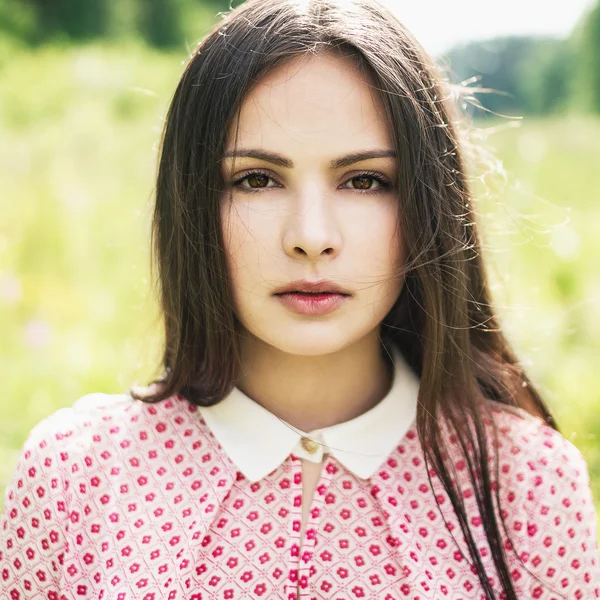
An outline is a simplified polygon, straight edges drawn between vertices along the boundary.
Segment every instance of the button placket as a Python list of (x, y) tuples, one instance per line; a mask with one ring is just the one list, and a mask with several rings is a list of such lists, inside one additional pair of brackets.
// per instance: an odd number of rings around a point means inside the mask
[(291, 517), (288, 522), (288, 576), (284, 591), (286, 600), (296, 600), (298, 592), (299, 568), (299, 554), (300, 536), (302, 512), (302, 467), (300, 457), (292, 452), (290, 458), (292, 468), (290, 496), (291, 503), (290, 514)]
[(311, 568), (313, 560), (314, 549), (317, 543), (317, 532), (323, 510), (324, 498), (329, 488), (333, 475), (333, 471), (330, 467), (332, 461), (328, 458), (323, 463), (321, 472), (310, 509), (308, 520), (302, 546), (302, 555), (298, 557), (298, 599), (312, 597), (315, 593), (313, 581), (311, 577)]

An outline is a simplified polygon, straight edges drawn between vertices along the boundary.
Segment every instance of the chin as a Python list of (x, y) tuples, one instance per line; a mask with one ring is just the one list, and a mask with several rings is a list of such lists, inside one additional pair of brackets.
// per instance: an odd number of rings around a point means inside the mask
[(257, 336), (266, 343), (285, 353), (306, 356), (315, 356), (331, 354), (357, 342), (369, 332), (355, 331), (351, 324), (342, 322), (343, 320), (337, 323), (327, 322), (297, 323), (292, 326), (272, 323), (269, 327), (268, 333), (262, 332)]

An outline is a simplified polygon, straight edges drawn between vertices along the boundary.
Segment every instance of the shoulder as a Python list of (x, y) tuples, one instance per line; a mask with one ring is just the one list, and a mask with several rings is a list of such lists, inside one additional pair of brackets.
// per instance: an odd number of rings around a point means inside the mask
[[(578, 448), (561, 433), (539, 418), (519, 408), (492, 402), (492, 411), (493, 419), (498, 431), (498, 447), (500, 467), (512, 484), (518, 483), (529, 504), (540, 502), (563, 502), (562, 497), (566, 494), (573, 496), (578, 494), (583, 502), (592, 502), (589, 474), (586, 459)], [(493, 448), (493, 437), (490, 441), (490, 449)]]
[[(483, 416), (483, 421), (487, 444), (488, 466), (492, 486), (498, 485), (501, 495), (508, 496), (511, 510), (522, 511), (524, 506), (532, 506), (539, 502), (561, 502), (564, 494), (580, 494), (583, 501), (591, 502), (591, 491), (587, 463), (581, 451), (568, 439), (540, 418), (520, 408), (490, 401), (490, 412)], [(449, 433), (450, 449), (461, 471), (465, 471), (465, 461), (458, 438), (454, 433)], [(469, 479), (463, 482), (459, 473), (459, 478), (465, 486), (470, 487)], [(499, 459), (496, 465), (496, 453)]]
[(128, 394), (92, 393), (79, 398), (71, 406), (60, 408), (43, 419), (33, 427), (27, 437), (21, 452), (21, 461), (51, 462), (55, 459), (56, 468), (72, 472), (72, 462), (84, 460), (88, 463), (96, 457), (109, 453), (113, 456), (131, 452), (143, 441), (150, 445), (163, 442), (169, 448), (168, 438), (176, 432), (189, 435), (206, 435), (207, 430), (196, 407), (185, 399), (175, 396), (154, 404), (147, 403), (134, 399)]
[(129, 395), (123, 394), (92, 393), (79, 398), (72, 405), (58, 409), (41, 420), (31, 429), (24, 443), (22, 455), (27, 457), (28, 452), (34, 451), (38, 454), (49, 453), (59, 453), (81, 445), (85, 440), (88, 434), (92, 434), (109, 428), (112, 421), (121, 422), (126, 414), (133, 405), (133, 401)]
[(544, 594), (559, 590), (569, 598), (599, 597), (600, 591), (600, 559), (598, 548), (596, 509), (586, 461), (580, 450), (559, 432), (540, 419), (519, 408), (507, 407), (494, 402), (493, 415), (499, 431), (500, 487), (507, 523), (520, 558), (533, 576), (529, 590), (531, 597), (548, 598)]
[[(123, 493), (121, 484), (130, 482), (137, 473), (142, 473), (132, 488), (132, 495), (144, 492), (142, 485), (149, 468), (144, 459), (164, 449), (165, 456), (177, 464), (185, 446), (190, 446), (190, 453), (197, 442), (205, 449), (206, 430), (191, 404), (173, 397), (156, 404), (143, 403), (126, 394), (96, 394), (82, 396), (69, 407), (60, 408), (36, 424), (25, 439), (12, 477), (6, 488), (3, 509), (0, 515), (0, 597), (44, 598), (53, 593), (58, 599), (63, 581), (63, 566), (76, 530), (78, 539), (86, 516), (102, 518), (101, 507), (111, 490), (116, 489)], [(162, 460), (161, 466), (169, 466), (169, 460)], [(189, 441), (182, 439), (189, 433)]]
[[(114, 394), (94, 393), (79, 398), (72, 405), (58, 409), (40, 421), (30, 430), (21, 448), (11, 481), (5, 491), (5, 504), (18, 503), (26, 495), (31, 496), (39, 487), (40, 493), (50, 492), (55, 499), (65, 500), (93, 477), (95, 481), (107, 481), (111, 473), (117, 473), (112, 480), (124, 480), (131, 475), (131, 467), (172, 461), (177, 464), (184, 460), (193, 460), (199, 453), (202, 458), (209, 456), (229, 469), (229, 464), (220, 451), (216, 440), (202, 418), (198, 407), (181, 397), (174, 396), (153, 404), (134, 399), (128, 394)], [(45, 499), (39, 496), (39, 501), (44, 503)]]
[[(482, 417), (487, 443), (487, 452), (491, 466), (497, 448), (501, 471), (515, 479), (515, 472), (545, 472), (554, 477), (579, 480), (587, 478), (587, 464), (580, 450), (569, 440), (539, 417), (535, 416), (520, 408), (489, 400), (490, 412)], [(449, 447), (462, 455), (458, 438), (448, 427)], [(523, 482), (523, 477), (519, 475), (518, 480)]]
[[(554, 480), (561, 479), (570, 482), (578, 482), (589, 483), (587, 465), (585, 458), (579, 449), (561, 433), (539, 418), (520, 408), (506, 405), (491, 401), (494, 421), (498, 428), (500, 454), (505, 460), (510, 457), (528, 471), (546, 475)], [(539, 486), (539, 478), (535, 478)]]

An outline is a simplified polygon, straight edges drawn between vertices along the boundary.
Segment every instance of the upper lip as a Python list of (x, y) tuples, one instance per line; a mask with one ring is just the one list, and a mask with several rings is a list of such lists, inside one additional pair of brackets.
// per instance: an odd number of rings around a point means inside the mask
[(335, 293), (349, 295), (349, 292), (345, 290), (330, 280), (318, 280), (314, 281), (306, 280), (297, 280), (277, 289), (273, 294), (281, 294), (295, 292), (329, 293)]

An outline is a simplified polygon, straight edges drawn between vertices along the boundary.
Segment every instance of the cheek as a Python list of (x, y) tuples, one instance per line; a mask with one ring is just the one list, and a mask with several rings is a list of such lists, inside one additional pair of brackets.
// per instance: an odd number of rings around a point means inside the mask
[(248, 288), (257, 275), (256, 271), (269, 254), (271, 229), (269, 225), (269, 219), (259, 218), (255, 210), (251, 210), (242, 203), (229, 203), (223, 206), (221, 213), (224, 247), (226, 251), (227, 258), (235, 288)]
[(346, 236), (356, 264), (362, 264), (361, 271), (373, 274), (387, 275), (395, 272), (403, 265), (403, 243), (398, 225), (398, 209), (395, 200), (388, 203), (384, 203), (373, 206), (368, 210), (357, 213), (352, 220), (352, 226)]
[(244, 231), (243, 222), (237, 210), (231, 203), (227, 203), (221, 210), (221, 217), (224, 247), (226, 252), (227, 259), (234, 285), (245, 269), (245, 264), (247, 257), (247, 240), (243, 233)]

